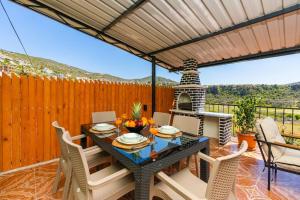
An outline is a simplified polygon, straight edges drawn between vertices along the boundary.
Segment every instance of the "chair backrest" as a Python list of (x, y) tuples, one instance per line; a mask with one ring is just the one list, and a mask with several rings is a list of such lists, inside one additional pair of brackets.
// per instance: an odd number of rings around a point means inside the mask
[(169, 125), (171, 117), (172, 116), (168, 113), (158, 112), (154, 112), (153, 116), (154, 122), (155, 120), (156, 125), (161, 126), (165, 125)]
[[(270, 117), (265, 117), (267, 118), (257, 120), (256, 125), (256, 130), (258, 134), (258, 139), (268, 142), (275, 142), (286, 143), (284, 139), (281, 135), (277, 125), (275, 121)], [(271, 152), (274, 159), (276, 159), (280, 157), (285, 151), (285, 148), (276, 146), (273, 145), (271, 148)], [(262, 148), (266, 156), (268, 155), (268, 147), (266, 144), (262, 144)]]
[(173, 119), (173, 124), (171, 125), (179, 129), (184, 132), (195, 135), (199, 135), (199, 133), (200, 119), (194, 117), (178, 115), (175, 115)]
[(64, 142), (68, 149), (69, 155), (68, 153), (71, 162), (72, 168), (72, 187), (73, 193), (78, 197), (82, 197), (77, 199), (87, 199), (89, 193), (87, 185), (87, 182), (89, 178), (90, 174), (87, 162), (85, 155), (81, 146), (73, 143), (68, 132), (65, 131), (62, 138)]
[(53, 121), (55, 122), (52, 122), (52, 126), (55, 128), (56, 132), (57, 138), (59, 142), (61, 153), (61, 158), (64, 160), (68, 160), (68, 152), (67, 147), (63, 141), (62, 142), (62, 137), (65, 130), (63, 127), (61, 127), (57, 121)]
[(209, 178), (209, 179), (206, 192), (206, 198), (210, 200), (215, 200), (228, 199), (229, 196), (232, 191), (234, 193), (236, 175), (237, 173), (240, 156), (247, 150), (248, 146), (247, 142), (243, 141), (240, 147), (239, 151), (233, 154), (217, 158), (214, 162), (212, 168)]
[(92, 115), (92, 122), (95, 123), (99, 123), (106, 122), (115, 121), (116, 117), (116, 115), (115, 111), (105, 111), (103, 112), (93, 112)]

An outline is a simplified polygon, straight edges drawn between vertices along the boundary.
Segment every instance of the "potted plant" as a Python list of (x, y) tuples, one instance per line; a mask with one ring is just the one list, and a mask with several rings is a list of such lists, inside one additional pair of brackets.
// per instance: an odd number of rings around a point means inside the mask
[(238, 101), (237, 109), (235, 110), (234, 111), (236, 121), (235, 122), (238, 129), (237, 134), (238, 140), (238, 144), (240, 145), (244, 139), (248, 142), (248, 150), (254, 150), (256, 146), (255, 136), (255, 132), (253, 132), (253, 128), (255, 127), (255, 118), (256, 110), (257, 100), (255, 97), (251, 96), (247, 96), (242, 99), (242, 100)]
[(147, 118), (141, 116), (142, 114), (142, 104), (139, 102), (135, 103), (134, 103), (132, 107), (132, 114), (131, 119), (127, 120), (126, 120), (124, 124), (127, 129), (131, 132), (140, 133), (141, 129), (142, 131), (148, 123), (148, 122)]

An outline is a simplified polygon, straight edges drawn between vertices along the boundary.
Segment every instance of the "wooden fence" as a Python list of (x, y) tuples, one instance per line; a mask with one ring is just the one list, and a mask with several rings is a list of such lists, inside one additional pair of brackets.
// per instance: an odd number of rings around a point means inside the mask
[[(119, 117), (123, 112), (129, 114), (131, 106), (133, 102), (139, 101), (149, 108), (142, 114), (147, 117), (151, 117), (151, 86), (147, 85), (102, 82), (100, 81), (86, 81), (35, 77), (33, 76), (20, 76), (3, 74), (0, 79), (0, 171), (4, 171), (56, 158), (59, 154), (59, 150), (57, 141), (55, 131), (51, 126), (51, 122), (56, 120), (73, 135), (80, 134), (80, 124), (91, 123), (91, 113), (95, 111), (102, 111), (115, 110)], [(173, 89), (169, 87), (159, 87), (157, 89), (157, 111), (167, 112), (172, 107), (173, 97)]]

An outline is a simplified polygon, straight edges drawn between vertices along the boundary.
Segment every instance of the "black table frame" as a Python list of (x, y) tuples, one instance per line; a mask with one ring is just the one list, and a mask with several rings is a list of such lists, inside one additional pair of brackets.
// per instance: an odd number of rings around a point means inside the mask
[[(90, 134), (88, 130), (81, 126), (81, 133), (91, 137), (94, 143), (107, 152), (115, 159), (118, 161), (133, 173), (135, 180), (135, 199), (142, 200), (148, 200), (150, 195), (150, 189), (151, 179), (154, 174), (171, 165), (200, 151), (205, 154), (209, 155), (209, 139), (203, 142), (199, 142), (187, 148), (180, 151), (176, 151), (165, 157), (153, 162), (143, 165), (138, 165), (128, 158), (123, 155), (113, 148), (111, 144), (105, 142), (99, 138), (94, 134)], [(200, 178), (207, 183), (209, 174), (209, 165), (205, 160), (200, 159)], [(82, 138), (80, 142), (83, 147), (87, 146), (87, 138)]]

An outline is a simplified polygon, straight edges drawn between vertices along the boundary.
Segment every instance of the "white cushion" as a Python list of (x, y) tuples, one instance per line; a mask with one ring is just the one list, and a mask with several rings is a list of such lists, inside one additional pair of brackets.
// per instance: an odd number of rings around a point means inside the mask
[(289, 170), (297, 172), (300, 172), (300, 150), (289, 149), (287, 148), (284, 154), (280, 157), (275, 160), (275, 164), (276, 163), (278, 167)]
[[(269, 142), (273, 142), (286, 143), (284, 139), (281, 135), (280, 133), (277, 125), (273, 119), (269, 117), (266, 118), (262, 120), (258, 120), (256, 127), (258, 132), (260, 136), (259, 138), (262, 140), (266, 140), (265, 139), (263, 135), (264, 132), (267, 141)], [(286, 149), (286, 148), (272, 145), (272, 146), (271, 150), (275, 160), (283, 155)], [(268, 150), (267, 145), (264, 145), (263, 147), (266, 154), (267, 154)], [(260, 124), (263, 131), (263, 134), (260, 128), (259, 124)]]

